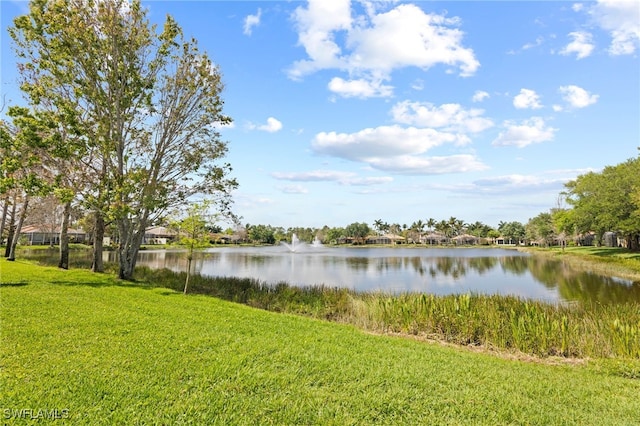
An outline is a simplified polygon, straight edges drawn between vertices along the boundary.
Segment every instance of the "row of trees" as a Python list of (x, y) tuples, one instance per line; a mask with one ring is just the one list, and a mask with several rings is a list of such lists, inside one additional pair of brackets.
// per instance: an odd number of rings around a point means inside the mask
[(227, 144), (220, 139), (218, 129), (232, 120), (223, 113), (221, 73), (194, 39), (185, 39), (178, 24), (168, 15), (161, 30), (150, 23), (139, 0), (71, 0), (63, 2), (31, 0), (28, 14), (16, 18), (9, 31), (19, 63), (20, 86), (27, 106), (8, 106), (9, 120), (0, 120), (0, 201), (3, 207), (0, 234), (8, 229), (8, 258), (13, 260), (20, 230), (34, 198), (53, 195), (63, 204), (60, 267), (68, 267), (68, 240), (66, 236), (72, 205), (80, 205), (91, 214), (94, 239), (93, 271), (102, 271), (102, 242), (106, 227), (111, 224), (118, 230), (119, 276), (124, 279), (132, 279), (137, 256), (146, 228), (195, 195), (209, 197), (220, 211), (230, 213), (230, 193), (238, 184), (230, 175), (231, 165), (219, 162), (227, 152)]
[(468, 223), (454, 217), (436, 222), (433, 218), (426, 221), (419, 220), (409, 225), (389, 224), (379, 219), (370, 225), (364, 222), (355, 222), (342, 227), (333, 227), (325, 226), (321, 228), (295, 227), (285, 228), (262, 224), (254, 225), (248, 224), (235, 230), (228, 229), (226, 233), (235, 235), (237, 240), (247, 241), (260, 244), (273, 244), (283, 241), (290, 241), (294, 233), (302, 241), (311, 242), (316, 239), (326, 243), (336, 243), (344, 238), (348, 238), (357, 244), (363, 244), (367, 237), (388, 235), (399, 236), (408, 242), (418, 243), (423, 241), (431, 234), (435, 233), (447, 240), (463, 235), (470, 235), (479, 239), (491, 240), (501, 237), (517, 242), (522, 241), (526, 234), (524, 225), (519, 222), (501, 222), (496, 229), (482, 222)]
[[(557, 206), (532, 218), (525, 224), (516, 221), (502, 222), (495, 228), (481, 222), (467, 223), (455, 217), (438, 221), (432, 218), (413, 222), (410, 226), (395, 223), (389, 224), (381, 219), (374, 221), (371, 227), (365, 223), (356, 222), (343, 227), (326, 227), (321, 228), (299, 227), (288, 228), (249, 224), (224, 231), (235, 240), (263, 244), (271, 244), (291, 240), (292, 234), (296, 234), (300, 240), (310, 242), (317, 238), (325, 243), (334, 243), (348, 237), (356, 243), (362, 244), (368, 236), (390, 234), (402, 236), (406, 242), (430, 241), (434, 232), (446, 240), (467, 234), (488, 242), (500, 237), (510, 240), (517, 244), (521, 241), (531, 244), (546, 246), (558, 244), (565, 245), (569, 242), (602, 244), (605, 232), (616, 231), (630, 249), (637, 250), (638, 240), (639, 195), (640, 181), (638, 183), (639, 159), (633, 159), (619, 165), (605, 168), (601, 173), (591, 173), (580, 176), (566, 185), (567, 190), (561, 194)], [(209, 234), (222, 232), (221, 228), (211, 223), (203, 223), (201, 227), (203, 234), (202, 244), (211, 240)], [(47, 211), (55, 211), (51, 197), (38, 199), (40, 203), (48, 203)], [(596, 201), (606, 200), (601, 209), (595, 210)], [(566, 201), (572, 208), (564, 208), (560, 200)], [(183, 223), (182, 229), (188, 229)], [(111, 232), (118, 232), (113, 227)], [(193, 250), (193, 240), (190, 245)]]
[(294, 231), (303, 241), (311, 241), (316, 237), (325, 242), (335, 242), (344, 237), (350, 237), (356, 242), (363, 242), (367, 236), (389, 234), (402, 236), (408, 242), (418, 242), (431, 233), (436, 232), (448, 239), (467, 233), (477, 238), (494, 239), (500, 237), (513, 241), (517, 244), (521, 241), (542, 246), (560, 245), (564, 246), (569, 243), (603, 245), (605, 233), (613, 234), (615, 241), (633, 251), (640, 251), (640, 156), (613, 166), (607, 166), (600, 172), (590, 172), (579, 176), (565, 185), (565, 190), (559, 194), (557, 205), (549, 210), (529, 219), (526, 225), (517, 221), (500, 222), (496, 229), (481, 222), (467, 223), (455, 217), (438, 221), (432, 218), (415, 221), (410, 225), (386, 222), (381, 219), (375, 220), (371, 227), (365, 223), (354, 222), (343, 228), (330, 228), (326, 226), (322, 229), (292, 228), (286, 231), (282, 228), (274, 228), (267, 225), (246, 226), (249, 241), (271, 243), (289, 238)]
[(527, 227), (527, 236), (550, 244), (556, 241), (563, 243), (570, 237), (578, 240), (593, 237), (596, 245), (602, 245), (604, 236), (607, 232), (615, 234), (629, 250), (636, 251), (640, 250), (640, 157), (636, 157), (614, 166), (607, 166), (600, 172), (592, 172), (582, 175), (566, 184), (565, 190), (561, 195), (566, 201), (570, 208), (558, 206), (531, 219)]

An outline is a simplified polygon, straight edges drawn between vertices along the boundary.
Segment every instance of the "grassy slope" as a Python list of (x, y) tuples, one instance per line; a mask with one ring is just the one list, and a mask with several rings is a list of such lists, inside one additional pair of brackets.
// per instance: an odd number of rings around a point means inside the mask
[(635, 424), (640, 418), (640, 381), (607, 375), (605, 371), (587, 365), (551, 365), (516, 361), (400, 338), (368, 335), (352, 327), (257, 310), (203, 296), (186, 296), (166, 290), (122, 283), (107, 275), (96, 275), (81, 270), (61, 271), (20, 262), (11, 263), (0, 260), (0, 415), (6, 415), (5, 409), (68, 409), (73, 424), (255, 424), (258, 419), (261, 424), (512, 424)]
[(549, 248), (542, 248), (522, 247), (521, 250), (540, 255), (566, 260), (579, 268), (589, 270), (606, 275), (613, 275), (627, 278), (636, 281), (640, 280), (640, 253), (612, 247), (604, 247), (586, 246), (578, 247), (572, 246), (563, 250), (557, 247)]

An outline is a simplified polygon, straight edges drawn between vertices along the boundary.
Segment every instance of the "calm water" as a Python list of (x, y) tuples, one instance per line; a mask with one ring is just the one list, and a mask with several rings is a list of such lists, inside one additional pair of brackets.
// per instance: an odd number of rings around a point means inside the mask
[[(268, 283), (286, 282), (293, 285), (306, 286), (323, 284), (330, 287), (345, 287), (359, 291), (381, 291), (393, 293), (419, 292), (439, 295), (470, 292), (489, 294), (514, 295), (527, 298), (549, 301), (598, 301), (604, 303), (619, 303), (632, 300), (640, 301), (640, 283), (613, 277), (600, 276), (590, 272), (572, 269), (565, 263), (534, 256), (512, 250), (461, 248), (456, 249), (426, 248), (342, 248), (305, 246), (295, 253), (289, 252), (284, 246), (251, 248), (235, 247), (213, 248), (194, 257), (194, 271), (209, 276), (229, 276), (255, 278)], [(140, 251), (138, 264), (158, 268), (168, 268), (175, 271), (184, 271), (186, 267), (186, 253), (179, 251)]]

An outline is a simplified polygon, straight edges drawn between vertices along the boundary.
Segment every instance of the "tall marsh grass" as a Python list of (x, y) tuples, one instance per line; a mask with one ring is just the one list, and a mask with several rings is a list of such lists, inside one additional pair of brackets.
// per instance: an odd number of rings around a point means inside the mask
[[(297, 287), (282, 283), (271, 285), (254, 279), (229, 277), (205, 277), (198, 275), (193, 278), (191, 292), (208, 295), (266, 310), (303, 315), (351, 324), (372, 332), (408, 334), (463, 345), (481, 346), (501, 350), (515, 351), (538, 356), (617, 358), (640, 358), (640, 304), (635, 303), (606, 305), (560, 304), (556, 305), (508, 296), (468, 294), (441, 296), (422, 294), (406, 294), (394, 296), (382, 293), (359, 293), (346, 289), (321, 286)], [(140, 268), (137, 275), (141, 281), (181, 292), (184, 281), (184, 274), (170, 271)]]

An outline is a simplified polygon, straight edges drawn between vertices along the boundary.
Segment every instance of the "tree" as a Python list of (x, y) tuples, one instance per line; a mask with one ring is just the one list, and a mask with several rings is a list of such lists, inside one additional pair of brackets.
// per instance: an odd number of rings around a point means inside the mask
[(338, 227), (334, 227), (328, 229), (325, 234), (325, 241), (332, 243), (337, 243), (338, 240), (342, 237), (346, 235), (345, 233), (345, 229), (343, 228)]
[(275, 235), (274, 230), (271, 226), (267, 225), (254, 225), (249, 228), (248, 235), (249, 239), (255, 243), (270, 244), (275, 244)]
[(353, 238), (355, 243), (364, 244), (366, 238), (371, 231), (368, 225), (369, 224), (356, 222), (348, 225), (345, 229), (345, 235)]
[(205, 53), (200, 51), (194, 38), (185, 42), (180, 28), (171, 16), (167, 17), (162, 31), (158, 33), (148, 20), (139, 0), (113, 0), (109, 1), (71, 0), (64, 2), (32, 0), (29, 15), (18, 17), (10, 30), (18, 55), (23, 61), (18, 68), (28, 76), (21, 88), (31, 96), (31, 102), (36, 105), (46, 99), (59, 109), (67, 110), (66, 119), (74, 123), (85, 144), (86, 164), (90, 166), (96, 179), (82, 200), (96, 213), (94, 263), (100, 263), (102, 238), (106, 223), (112, 221), (118, 229), (119, 278), (132, 280), (137, 256), (147, 226), (171, 208), (182, 203), (195, 193), (210, 196), (221, 212), (230, 213), (230, 193), (238, 184), (228, 177), (231, 165), (217, 163), (227, 152), (226, 143), (221, 140), (218, 129), (232, 120), (222, 113), (223, 102), (220, 96), (223, 87), (220, 73)]
[(376, 219), (373, 224), (374, 228), (379, 235), (382, 235), (382, 231), (384, 224), (385, 223), (381, 220), (383, 219)]
[(544, 246), (550, 246), (553, 242), (555, 235), (553, 222), (551, 213), (541, 213), (537, 216), (529, 220), (525, 228), (526, 236), (529, 240), (537, 240), (542, 242)]
[[(12, 125), (3, 120), (0, 124), (0, 150), (3, 155), (0, 161), (0, 194), (7, 194), (13, 191), (13, 205), (6, 254), (7, 260), (15, 261), (16, 249), (20, 235), (21, 229), (28, 212), (30, 198), (47, 194), (51, 189), (47, 182), (48, 176), (47, 170), (43, 168), (38, 156), (38, 152), (45, 142), (30, 120), (24, 119), (15, 113), (15, 109), (10, 108), (9, 114), (16, 116)], [(16, 209), (19, 202), (21, 207), (18, 218), (16, 223)]]
[(437, 222), (436, 221), (434, 218), (429, 218), (426, 223), (426, 225), (429, 231), (432, 232)]
[(415, 239), (414, 240), (414, 241), (421, 242), (423, 233), (424, 233), (425, 224), (422, 220), (418, 220), (412, 224), (410, 228), (413, 232), (417, 234)]
[(640, 250), (640, 205), (637, 194), (640, 183), (640, 156), (614, 166), (607, 166), (599, 173), (592, 172), (582, 175), (566, 184), (567, 203), (573, 207), (571, 215), (572, 222), (578, 232), (595, 231), (600, 244), (603, 234), (608, 231), (618, 232), (622, 235), (629, 249), (635, 251)]
[(501, 221), (498, 229), (502, 235), (504, 237), (512, 241), (515, 241), (515, 245), (519, 245), (521, 240), (525, 237), (526, 231), (524, 225), (518, 221), (506, 222)]
[(188, 286), (191, 274), (193, 254), (195, 249), (205, 247), (209, 245), (209, 227), (212, 225), (214, 216), (210, 214), (210, 202), (204, 201), (189, 204), (183, 217), (175, 220), (171, 226), (178, 231), (178, 241), (187, 247), (187, 271), (183, 293), (187, 295)]

